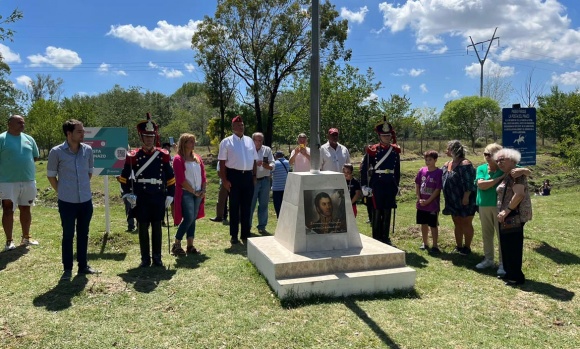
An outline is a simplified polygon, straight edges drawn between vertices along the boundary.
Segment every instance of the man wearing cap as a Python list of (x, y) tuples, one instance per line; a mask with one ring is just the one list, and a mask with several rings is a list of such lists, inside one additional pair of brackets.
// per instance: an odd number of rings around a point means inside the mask
[(254, 143), (258, 159), (256, 165), (256, 183), (254, 188), (254, 192), (251, 204), (250, 223), (251, 228), (256, 205), (258, 205), (258, 222), (257, 229), (260, 234), (267, 234), (266, 227), (268, 220), (268, 206), (270, 194), (270, 175), (275, 166), (274, 163), (274, 158), (270, 147), (263, 145), (263, 141), (264, 137), (262, 133), (257, 132), (252, 135), (252, 139)]
[(328, 142), (322, 145), (320, 149), (320, 153), (321, 171), (327, 171), (342, 172), (342, 168), (345, 163), (350, 163), (350, 155), (348, 150), (345, 146), (338, 143), (339, 132), (337, 128), (330, 128), (328, 132)]
[[(158, 125), (151, 120), (151, 116), (147, 112), (147, 120), (137, 124), (137, 128), (142, 144), (141, 148), (129, 152), (122, 172), (118, 179), (121, 184), (124, 195), (134, 201), (136, 205), (134, 209), (138, 224), (138, 229), (141, 257), (140, 267), (149, 267), (153, 260), (153, 265), (162, 267), (161, 251), (162, 241), (162, 224), (166, 210), (172, 202), (175, 190), (175, 179), (173, 170), (170, 164), (170, 155), (168, 151), (159, 147)], [(148, 230), (151, 224), (151, 250)]]
[(230, 228), (231, 244), (239, 244), (238, 234), (241, 226), (241, 239), (246, 240), (250, 235), (250, 223), (251, 205), (254, 192), (254, 188), (257, 171), (257, 165), (258, 155), (253, 140), (249, 137), (244, 135), (244, 124), (241, 116), (236, 116), (232, 121), (232, 135), (223, 139), (220, 143), (218, 156), (220, 172), (223, 187), (228, 191), (230, 204)]
[(310, 157), (310, 149), (307, 145), (307, 137), (305, 133), (300, 133), (297, 138), (298, 146), (294, 149), (292, 151), (290, 156), (289, 163), (293, 168), (293, 172), (309, 172), (311, 168)]
[(275, 167), (272, 173), (272, 182), (273, 202), (277, 218), (279, 217), (281, 207), (285, 188), (285, 184), (287, 179), (290, 168), (289, 161), (284, 158), (284, 153), (281, 151), (277, 151), (275, 154)]
[(361, 166), (361, 185), (363, 189), (363, 193), (372, 195), (370, 198), (373, 210), (371, 225), (372, 225), (372, 237), (377, 240), (387, 244), (391, 245), (390, 234), (391, 209), (396, 208), (396, 196), (398, 192), (400, 177), (400, 149), (396, 143), (396, 136), (391, 124), (386, 121), (377, 125), (374, 130), (379, 136), (379, 143), (367, 147), (363, 159)]

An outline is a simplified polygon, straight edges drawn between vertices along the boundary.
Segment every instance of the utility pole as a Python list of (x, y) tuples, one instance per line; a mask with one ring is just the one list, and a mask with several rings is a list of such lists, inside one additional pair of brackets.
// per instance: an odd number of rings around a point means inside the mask
[[(469, 49), (469, 47), (473, 47), (479, 61), (481, 69), (480, 72), (480, 97), (483, 97), (483, 67), (491, 46), (494, 40), (498, 39), (498, 46), (499, 44), (499, 37), (495, 37), (496, 32), (498, 28), (496, 27), (493, 34), (491, 39), (489, 40), (484, 41), (476, 43), (474, 43), (470, 35), (469, 37), (472, 44), (467, 46), (467, 53)], [(485, 55), (483, 59), (481, 59), (476, 47), (476, 45), (482, 44), (482, 51), (483, 49), (483, 44), (489, 42), (489, 44), (485, 53)]]

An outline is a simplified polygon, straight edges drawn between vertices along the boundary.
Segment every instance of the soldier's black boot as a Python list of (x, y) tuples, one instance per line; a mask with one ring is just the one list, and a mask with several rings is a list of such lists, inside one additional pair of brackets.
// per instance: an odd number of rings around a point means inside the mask
[(150, 225), (146, 222), (138, 222), (138, 229), (139, 241), (141, 256), (141, 262), (139, 267), (148, 267), (151, 265), (150, 248), (149, 242), (148, 225)]
[(162, 242), (162, 221), (156, 222), (151, 222), (152, 228), (152, 249), (153, 265), (155, 266), (164, 267), (161, 256)]
[(382, 210), (373, 210), (371, 223), (372, 227), (372, 235), (373, 239), (383, 242), (382, 238), (381, 229), (381, 222)]
[(389, 245), (393, 245), (390, 239), (390, 229), (391, 211), (390, 209), (386, 209), (381, 211), (382, 219), (381, 225), (382, 223), (381, 230), (382, 234), (383, 242)]

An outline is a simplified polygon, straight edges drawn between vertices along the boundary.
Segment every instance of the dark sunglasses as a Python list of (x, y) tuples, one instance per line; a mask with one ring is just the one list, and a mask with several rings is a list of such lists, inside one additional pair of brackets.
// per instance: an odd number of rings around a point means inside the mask
[(491, 153), (484, 152), (483, 154), (486, 158), (487, 157), (491, 156)]

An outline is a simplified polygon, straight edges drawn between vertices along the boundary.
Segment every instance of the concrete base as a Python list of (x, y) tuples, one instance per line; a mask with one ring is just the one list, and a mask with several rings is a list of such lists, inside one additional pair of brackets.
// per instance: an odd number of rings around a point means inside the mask
[(280, 299), (290, 296), (301, 298), (316, 294), (335, 296), (343, 296), (355, 294), (367, 294), (392, 291), (398, 289), (409, 289), (414, 287), (416, 274), (415, 270), (406, 266), (405, 259), (405, 252), (360, 234), (362, 246), (339, 250), (294, 253), (290, 251), (273, 237), (257, 237), (248, 239), (248, 258), (266, 278)]

